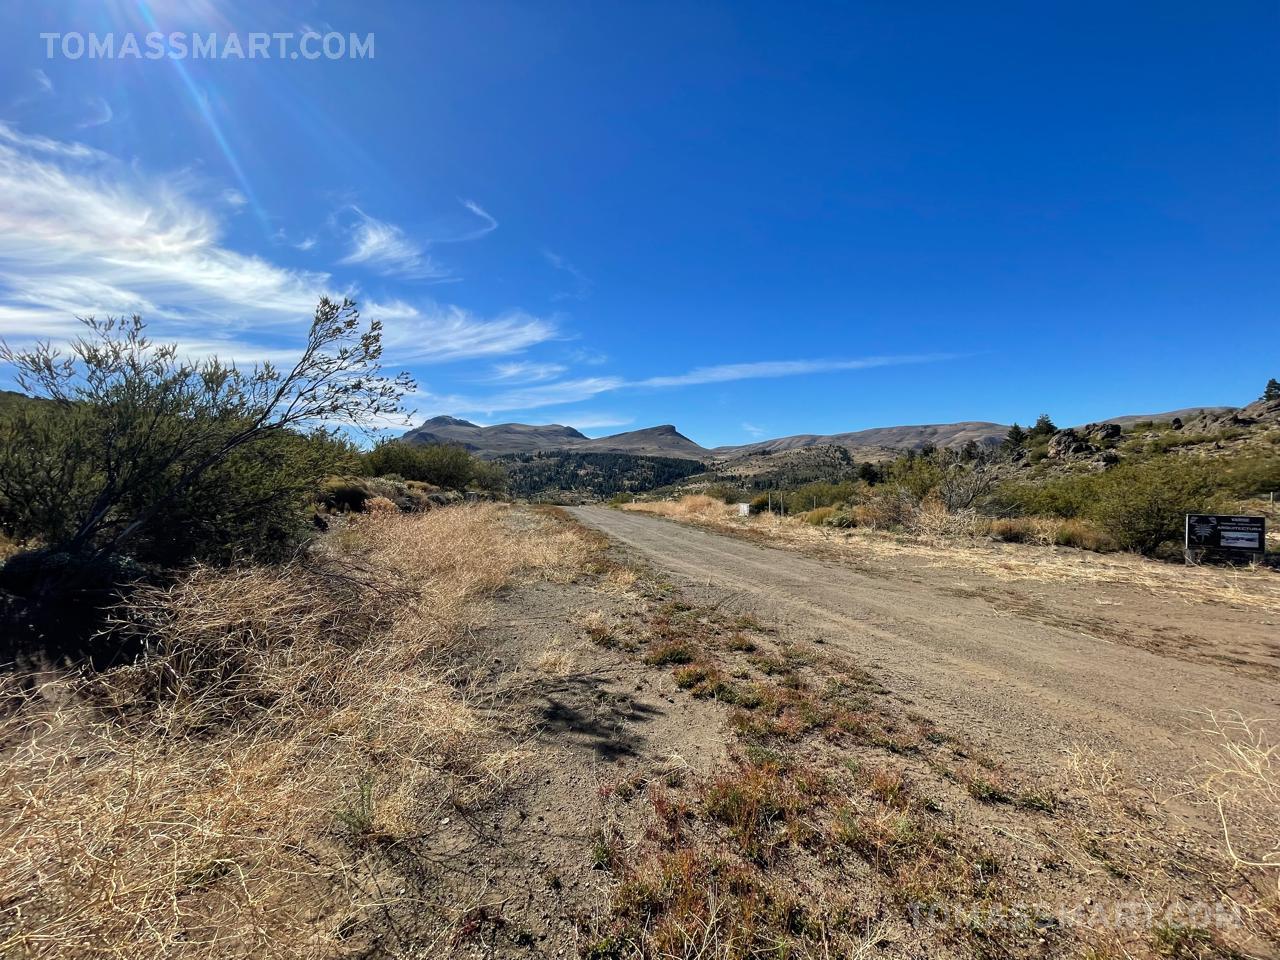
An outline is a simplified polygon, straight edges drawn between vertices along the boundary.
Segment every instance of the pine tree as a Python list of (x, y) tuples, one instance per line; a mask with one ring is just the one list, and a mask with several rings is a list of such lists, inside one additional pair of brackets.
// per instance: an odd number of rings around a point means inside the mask
[(1280, 382), (1271, 377), (1266, 386), (1262, 398), (1265, 401), (1270, 401), (1280, 399)]
[(1049, 436), (1057, 432), (1057, 428), (1050, 418), (1048, 414), (1041, 414), (1029, 434), (1033, 437)]
[(1027, 433), (1020, 425), (1015, 422), (1010, 428), (1003, 442), (1005, 447), (1010, 450), (1016, 450), (1020, 449), (1024, 446), (1027, 439)]

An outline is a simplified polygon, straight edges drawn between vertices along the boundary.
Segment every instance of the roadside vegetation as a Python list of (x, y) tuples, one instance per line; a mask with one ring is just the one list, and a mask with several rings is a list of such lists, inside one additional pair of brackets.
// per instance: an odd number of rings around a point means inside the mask
[(160, 585), (192, 563), (226, 567), (248, 562), (284, 562), (297, 556), (335, 514), (373, 509), (425, 510), (461, 499), (465, 491), (495, 497), (505, 489), (505, 472), (455, 447), (383, 442), (364, 453), (351, 441), (353, 431), (376, 427), (397, 415), (410, 378), (382, 374), (380, 324), (363, 322), (353, 301), (320, 300), (296, 362), (284, 368), (265, 363), (247, 370), (215, 360), (190, 361), (175, 346), (151, 342), (140, 317), (84, 320), (84, 333), (68, 346), (0, 347), (0, 355), (26, 393), (6, 392), (0, 411), (0, 614), (9, 653), (26, 648), (51, 654), (114, 653), (101, 613), (119, 592), (135, 585)]
[(282, 564), (191, 567), (165, 586), (144, 586), (109, 611), (111, 629), (145, 639), (146, 656), (96, 672), (5, 673), (0, 763), (0, 954), (11, 957), (333, 957), (371, 948), (389, 917), (427, 944), (453, 933), (453, 915), (424, 915), (420, 866), (410, 853), (445, 817), (474, 815), (496, 801), (519, 775), (519, 747), (494, 734), (492, 720), (452, 684), (481, 601), (518, 575), (563, 577), (582, 564), (586, 548), (571, 531), (511, 527), (502, 504), (477, 504), (407, 516), (397, 512), (359, 517), (321, 539), (306, 555)]
[(336, 957), (375, 951), (390, 927), (431, 955), (458, 932), (460, 905), (426, 882), (417, 848), (452, 816), (473, 815), (500, 801), (520, 774), (521, 749), (457, 680), (478, 654), (470, 639), (486, 599), (517, 578), (566, 580), (582, 572), (591, 555), (589, 538), (531, 517), (512, 524), (505, 503), (462, 503), (464, 493), (499, 494), (503, 474), (456, 448), (381, 444), (362, 454), (346, 433), (394, 417), (409, 379), (381, 374), (381, 330), (362, 323), (353, 303), (322, 300), (296, 364), (243, 371), (215, 360), (193, 363), (147, 338), (140, 318), (87, 321), (85, 334), (63, 353), (49, 345), (0, 349), (27, 392), (0, 397), (0, 611), (6, 650), (0, 694), (0, 954), (7, 957)]
[(1260, 513), (1278, 521), (1273, 495), (1280, 490), (1280, 404), (1263, 399), (1249, 409), (1260, 418), (1249, 427), (1221, 426), (1203, 434), (1173, 423), (1137, 423), (1127, 428), (1103, 424), (1062, 432), (1044, 415), (1029, 430), (1014, 424), (1001, 447), (983, 447), (971, 442), (959, 448), (910, 450), (887, 462), (862, 464), (852, 478), (818, 481), (760, 491), (716, 480), (678, 499), (686, 506), (665, 507), (653, 497), (633, 508), (661, 512), (708, 511), (707, 501), (688, 499), (697, 495), (721, 503), (748, 503), (751, 515), (770, 513), (827, 528), (895, 532), (931, 540), (985, 539), (1076, 547), (1097, 552), (1128, 551), (1148, 556), (1180, 559), (1184, 517), (1188, 513)]

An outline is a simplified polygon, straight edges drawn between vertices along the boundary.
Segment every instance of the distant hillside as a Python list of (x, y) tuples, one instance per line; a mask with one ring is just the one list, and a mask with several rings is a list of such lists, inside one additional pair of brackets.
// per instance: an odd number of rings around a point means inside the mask
[(682, 457), (649, 456), (611, 452), (563, 451), (502, 457), (500, 461), (507, 469), (510, 492), (517, 496), (532, 498), (549, 497), (561, 502), (574, 502), (609, 497), (619, 493), (641, 493), (671, 484), (703, 472), (702, 462)]
[[(930, 445), (940, 448), (960, 447), (971, 441), (983, 446), (999, 445), (1009, 430), (1009, 424), (981, 421), (880, 427), (827, 435), (803, 434), (711, 449), (704, 448), (668, 424), (592, 439), (571, 427), (559, 424), (539, 425), (512, 423), (483, 426), (449, 416), (436, 416), (402, 437), (410, 443), (459, 443), (478, 456), (490, 458), (545, 452), (572, 451), (680, 458), (724, 463), (812, 448), (844, 447), (855, 460), (883, 460), (903, 450), (919, 450)], [(1160, 413), (1124, 415), (1104, 421), (1126, 426), (1149, 420), (1158, 422), (1230, 414), (1236, 407), (1192, 407)]]
[(1169, 422), (1176, 418), (1188, 421), (1196, 417), (1204, 415), (1210, 416), (1232, 412), (1240, 408), (1228, 406), (1210, 406), (1206, 407), (1190, 407), (1161, 413), (1128, 415), (1111, 418), (1102, 422), (1115, 424), (1125, 427), (1131, 426), (1136, 423), (1149, 422)]
[(420, 426), (404, 435), (404, 441), (419, 443), (457, 443), (480, 456), (491, 457), (567, 448), (589, 439), (574, 428), (562, 425), (533, 425), (509, 423), (483, 427), (467, 421), (447, 416), (439, 416), (426, 421)]
[(587, 441), (574, 446), (574, 450), (695, 459), (702, 459), (708, 455), (708, 451), (680, 433), (671, 425), (661, 425), (655, 427), (633, 431)]
[(712, 453), (721, 458), (743, 456), (763, 452), (777, 452), (812, 446), (840, 446), (853, 449), (886, 448), (897, 450), (920, 449), (930, 444), (940, 448), (960, 446), (971, 440), (980, 444), (997, 445), (1008, 431), (1009, 425), (980, 421), (958, 423), (886, 427), (829, 435), (796, 435), (745, 445), (715, 448)]
[(568, 426), (509, 423), (484, 427), (452, 417), (438, 415), (405, 434), (403, 440), (416, 443), (459, 443), (483, 458), (556, 451), (573, 451), (671, 457), (700, 460), (709, 455), (706, 450), (678, 432), (673, 425), (664, 425), (593, 439)]

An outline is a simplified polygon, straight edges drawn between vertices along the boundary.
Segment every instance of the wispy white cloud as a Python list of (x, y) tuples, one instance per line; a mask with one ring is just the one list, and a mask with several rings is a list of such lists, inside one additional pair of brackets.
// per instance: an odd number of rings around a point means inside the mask
[(611, 428), (632, 425), (635, 421), (634, 417), (628, 417), (607, 413), (583, 412), (585, 413), (568, 413), (561, 415), (552, 414), (549, 419), (556, 420), (563, 420), (569, 425), (580, 430), (588, 430), (600, 428)]
[(460, 203), (470, 212), (482, 221), (481, 226), (461, 236), (452, 239), (459, 242), (478, 239), (496, 230), (499, 225), (497, 220), (478, 204), (471, 200), (461, 199)]
[(54, 85), (51, 79), (44, 70), (37, 68), (32, 71), (32, 75), (37, 87), (41, 93), (50, 94), (54, 92)]
[(432, 256), (430, 249), (433, 244), (466, 242), (481, 238), (497, 229), (499, 222), (475, 201), (461, 199), (459, 204), (481, 222), (479, 226), (421, 239), (413, 237), (402, 227), (370, 215), (354, 203), (338, 214), (336, 219), (350, 219), (348, 254), (339, 262), (346, 265), (364, 265), (386, 276), (396, 276), (408, 279), (441, 281), (458, 279), (451, 270)]
[(952, 358), (951, 354), (932, 354), (927, 355), (883, 356), (854, 359), (829, 359), (751, 362), (699, 367), (686, 373), (669, 376), (657, 376), (635, 381), (634, 386), (661, 388), (728, 382), (740, 380), (785, 377), (818, 373), (866, 369), (880, 367), (933, 362)]
[[(60, 340), (78, 331), (77, 315), (139, 313), (148, 320), (155, 338), (179, 342), (189, 351), (208, 350), (240, 361), (276, 357), (305, 330), (319, 295), (344, 293), (328, 273), (291, 269), (226, 247), (216, 211), (238, 205), (239, 193), (205, 190), (207, 201), (199, 201), (200, 185), (184, 177), (153, 177), (78, 145), (26, 135), (0, 123), (0, 291), (0, 333), (17, 343), (43, 337)], [(366, 304), (365, 314), (386, 320), (385, 357), (388, 366), (509, 356), (559, 335), (553, 322), (515, 309), (487, 318), (455, 306), (395, 301)]]
[(576, 348), (570, 352), (569, 357), (573, 362), (591, 366), (599, 366), (608, 362), (609, 356), (603, 352), (582, 348)]
[[(600, 395), (628, 389), (671, 389), (697, 385), (751, 379), (796, 376), (835, 371), (854, 370), (905, 364), (924, 363), (949, 359), (951, 355), (938, 354), (834, 360), (767, 361), (703, 367), (681, 374), (632, 379), (615, 376), (582, 377), (515, 387), (484, 395), (452, 396), (449, 401), (453, 406), (441, 405), (433, 412), (474, 413), (491, 414), (506, 411), (530, 411), (550, 406), (566, 405), (592, 399)], [(744, 424), (748, 432), (752, 425)]]
[(459, 306), (432, 304), (420, 308), (400, 300), (384, 303), (370, 302), (364, 311), (368, 317), (383, 320), (387, 353), (408, 362), (434, 363), (513, 354), (557, 337), (554, 322), (515, 309), (486, 319)]
[(533, 409), (550, 406), (565, 405), (589, 399), (604, 393), (615, 391), (625, 385), (625, 380), (618, 377), (583, 377), (549, 383), (514, 388), (478, 401), (474, 409), (482, 409), (488, 412)]
[(113, 119), (114, 113), (108, 101), (99, 95), (91, 98), (86, 102), (89, 112), (87, 116), (76, 125), (80, 129), (91, 128), (107, 124)]
[(34, 134), (23, 133), (0, 120), (0, 143), (31, 153), (47, 154), (80, 160), (109, 160), (106, 154), (78, 142), (60, 141)]
[(593, 284), (580, 270), (562, 256), (550, 250), (544, 249), (543, 253), (544, 257), (555, 269), (564, 273), (570, 278), (571, 284), (568, 290), (558, 292), (552, 295), (552, 300), (585, 300), (591, 295)]
[(758, 438), (765, 435), (766, 430), (760, 426), (744, 421), (741, 425), (742, 430), (750, 436)]
[(238, 211), (247, 205), (248, 201), (247, 197), (240, 191), (234, 188), (227, 188), (222, 191), (220, 195), (220, 199), (226, 206)]
[(488, 379), (492, 381), (533, 383), (550, 380), (566, 372), (567, 368), (563, 364), (551, 363), (541, 363), (529, 361), (518, 361), (498, 364), (494, 366), (492, 374)]
[(625, 382), (619, 377), (587, 377), (549, 383), (516, 387), (490, 394), (438, 394), (424, 388), (412, 398), (416, 417), (429, 416), (443, 413), (481, 418), (508, 411), (528, 411), (549, 407), (570, 405), (618, 389)]
[(385, 275), (393, 275), (413, 279), (445, 279), (450, 273), (431, 258), (424, 245), (412, 239), (398, 226), (370, 216), (354, 205), (350, 209), (356, 217), (351, 229), (349, 253), (339, 262), (348, 265), (365, 265)]
[(0, 128), (0, 264), (0, 298), (9, 308), (30, 310), (37, 319), (48, 309), (72, 314), (142, 311), (154, 322), (254, 324), (295, 321), (309, 315), (319, 295), (331, 289), (329, 275), (286, 270), (256, 256), (240, 254), (221, 245), (217, 218), (187, 194), (188, 184), (176, 179), (145, 179), (131, 168), (112, 163), (88, 148)]

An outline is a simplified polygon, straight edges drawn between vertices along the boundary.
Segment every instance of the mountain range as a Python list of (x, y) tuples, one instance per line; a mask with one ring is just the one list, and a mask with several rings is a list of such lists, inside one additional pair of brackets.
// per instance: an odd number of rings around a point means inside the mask
[[(1009, 425), (984, 421), (882, 427), (828, 435), (800, 434), (741, 445), (704, 448), (678, 431), (674, 425), (666, 424), (592, 439), (572, 427), (558, 424), (538, 425), (507, 423), (484, 426), (450, 416), (436, 416), (402, 436), (409, 443), (457, 443), (479, 456), (492, 458), (520, 454), (563, 451), (630, 454), (701, 460), (726, 460), (816, 446), (838, 446), (857, 451), (891, 451), (923, 448), (930, 444), (942, 448), (960, 446), (971, 440), (981, 445), (998, 445), (1009, 429)], [(1201, 413), (1220, 413), (1235, 409), (1230, 407), (1195, 407), (1162, 413), (1127, 415), (1105, 421), (1124, 424), (1145, 420), (1169, 420), (1176, 416), (1186, 419)]]

